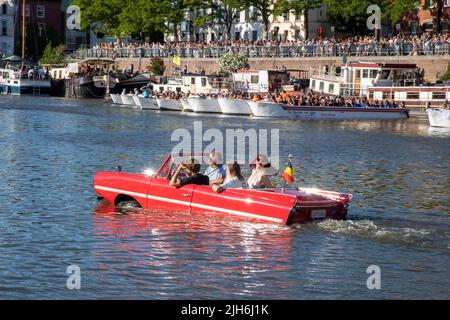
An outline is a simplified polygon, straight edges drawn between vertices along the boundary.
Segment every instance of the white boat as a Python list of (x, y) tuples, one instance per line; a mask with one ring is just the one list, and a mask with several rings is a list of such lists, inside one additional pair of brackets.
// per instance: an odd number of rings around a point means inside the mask
[(142, 108), (142, 109), (155, 110), (159, 110), (159, 107), (155, 98), (150, 97), (146, 98), (142, 97), (143, 96), (134, 95), (133, 97), (135, 105), (136, 105)]
[(426, 110), (428, 115), (430, 126), (435, 127), (445, 127), (450, 128), (450, 110), (442, 109), (429, 108)]
[(189, 104), (194, 112), (199, 113), (222, 113), (220, 106), (217, 99), (195, 96), (191, 96), (188, 98)]
[(4, 94), (17, 95), (49, 96), (51, 91), (51, 82), (50, 78), (46, 77), (36, 78), (37, 76), (28, 77), (28, 75), (16, 69), (11, 69), (8, 67), (0, 70), (0, 93)]
[(281, 118), (291, 118), (292, 116), (287, 110), (283, 109), (282, 104), (271, 102), (264, 102), (246, 101), (250, 108), (253, 116), (258, 117)]
[(110, 94), (110, 96), (114, 104), (122, 104), (122, 99), (120, 94)]
[(284, 105), (276, 103), (264, 102), (257, 102), (249, 101), (252, 112), (255, 117), (286, 118), (305, 120), (390, 120), (405, 119), (409, 117), (409, 109), (391, 108), (356, 108), (341, 106), (342, 107), (316, 106), (302, 106)]
[(192, 106), (191, 108), (189, 101), (188, 100), (188, 99), (181, 99), (182, 109), (183, 112), (193, 112)]
[(182, 104), (179, 100), (171, 99), (156, 99), (159, 109), (169, 111), (181, 111), (183, 108)]
[(237, 99), (219, 98), (217, 98), (220, 107), (223, 114), (232, 115), (249, 115), (252, 113), (250, 108), (246, 100)]
[(133, 94), (122, 94), (121, 97), (123, 106), (124, 105), (128, 105), (132, 106), (136, 105), (133, 96), (135, 95)]

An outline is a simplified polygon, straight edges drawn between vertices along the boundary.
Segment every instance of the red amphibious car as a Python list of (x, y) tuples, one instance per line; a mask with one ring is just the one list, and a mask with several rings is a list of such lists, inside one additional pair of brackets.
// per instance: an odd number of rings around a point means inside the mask
[(145, 209), (178, 211), (198, 214), (236, 217), (241, 219), (254, 220), (284, 224), (305, 223), (327, 219), (342, 220), (346, 218), (348, 208), (352, 195), (306, 188), (288, 189), (262, 189), (258, 190), (238, 189), (229, 189), (219, 193), (214, 192), (209, 186), (191, 185), (186, 185), (180, 188), (169, 186), (170, 179), (176, 168), (178, 160), (168, 155), (157, 172), (152, 174), (144, 173), (139, 174), (116, 172), (98, 172), (94, 178), (94, 188), (96, 193), (111, 203), (117, 205), (130, 201)]

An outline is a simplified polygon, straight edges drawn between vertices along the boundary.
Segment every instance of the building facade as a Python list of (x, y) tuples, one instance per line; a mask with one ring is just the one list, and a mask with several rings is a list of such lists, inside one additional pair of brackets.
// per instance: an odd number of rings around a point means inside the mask
[[(54, 45), (63, 42), (63, 21), (61, 9), (61, 0), (27, 0), (25, 4), (26, 41), (26, 56), (33, 60), (38, 58), (44, 49), (47, 43), (51, 40)], [(17, 8), (16, 21), (14, 25), (14, 37), (16, 52), (20, 52), (20, 48), (22, 41), (22, 1), (17, 1)]]
[[(397, 25), (397, 29), (402, 31), (404, 33), (413, 34), (417, 34), (425, 32), (431, 32), (436, 30), (436, 25), (437, 19), (436, 12), (439, 6), (437, 5), (439, 4), (437, 0), (420, 0), (420, 4), (418, 10), (416, 14), (405, 16), (402, 22)], [(441, 13), (441, 17), (442, 33), (450, 33), (450, 0), (440, 0), (442, 7)]]
[[(201, 27), (195, 27), (194, 22), (196, 17), (206, 14), (208, 11), (200, 10), (187, 10), (185, 13), (185, 19), (181, 24), (179, 28), (180, 32), (179, 37), (179, 41), (222, 41), (226, 39), (226, 31), (224, 27), (217, 22), (209, 26)], [(305, 27), (305, 15), (298, 15), (293, 12), (289, 12), (281, 16), (269, 16), (269, 39), (285, 41), (296, 40), (304, 40), (306, 36)], [(263, 39), (263, 24), (262, 19), (255, 8), (251, 7), (240, 12), (231, 29), (231, 40), (235, 40), (254, 41)], [(320, 8), (309, 10), (308, 19), (308, 38), (316, 38), (329, 36), (331, 33), (331, 25), (327, 18), (326, 8), (323, 4)], [(174, 42), (175, 38), (173, 34), (166, 35), (166, 40)]]
[(12, 55), (14, 52), (14, 28), (16, 12), (17, 9), (15, 0), (0, 0), (0, 22), (1, 26), (0, 39), (0, 57), (4, 57)]

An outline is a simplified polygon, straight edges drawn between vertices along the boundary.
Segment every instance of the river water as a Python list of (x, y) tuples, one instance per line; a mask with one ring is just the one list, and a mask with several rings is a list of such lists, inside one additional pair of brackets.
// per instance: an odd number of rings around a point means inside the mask
[[(77, 299), (85, 298), (166, 299), (212, 298), (245, 299), (363, 299), (450, 298), (450, 129), (431, 129), (424, 116), (401, 121), (339, 122), (268, 120), (231, 117), (202, 116), (144, 111), (114, 107), (102, 101), (0, 97), (0, 298)], [(319, 223), (292, 227), (194, 216), (182, 213), (141, 211), (123, 213), (97, 200), (92, 187), (94, 172), (108, 170), (120, 163), (129, 172), (141, 171), (145, 166), (156, 167), (173, 146), (169, 139), (175, 128), (193, 129), (193, 120), (203, 120), (203, 128), (255, 128), (280, 129), (280, 155), (294, 154), (298, 184), (354, 194), (348, 221)], [(381, 271), (381, 290), (368, 290), (367, 285), (367, 267), (377, 264)], [(81, 289), (69, 290), (66, 286), (69, 265), (78, 265), (81, 271)]]

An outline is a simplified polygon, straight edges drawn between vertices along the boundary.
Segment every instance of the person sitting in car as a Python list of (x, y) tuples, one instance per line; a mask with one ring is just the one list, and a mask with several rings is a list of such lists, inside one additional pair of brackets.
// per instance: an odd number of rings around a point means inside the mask
[(205, 170), (204, 175), (208, 176), (211, 185), (216, 184), (222, 184), (226, 175), (226, 169), (224, 165), (223, 166), (223, 161), (222, 154), (219, 152), (214, 151), (209, 154), (209, 158), (210, 166)]
[(213, 184), (212, 187), (214, 191), (219, 193), (227, 189), (243, 189), (247, 188), (247, 184), (244, 178), (241, 173), (241, 169), (239, 165), (236, 161), (227, 162), (226, 177), (222, 184)]
[[(200, 185), (205, 185), (209, 186), (209, 180), (208, 176), (201, 174), (200, 171), (201, 165), (192, 157), (187, 163), (181, 163), (175, 172), (171, 179), (169, 183), (170, 186), (181, 187), (185, 185), (191, 184)], [(183, 170), (187, 173), (187, 177), (183, 178), (178, 178), (180, 174)]]
[(269, 158), (265, 155), (257, 155), (257, 158), (251, 164), (254, 168), (251, 175), (248, 180), (248, 184), (250, 189), (273, 188), (273, 186), (269, 178), (269, 177), (277, 174), (278, 172), (271, 164)]

